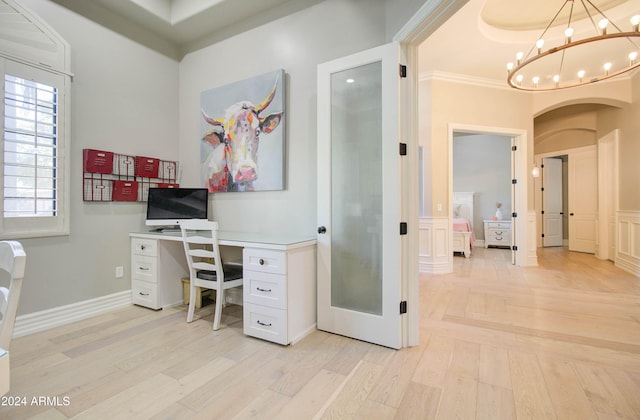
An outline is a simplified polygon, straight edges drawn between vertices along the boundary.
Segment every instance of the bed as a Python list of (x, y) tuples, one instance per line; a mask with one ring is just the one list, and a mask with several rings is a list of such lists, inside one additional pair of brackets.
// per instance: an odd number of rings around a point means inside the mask
[(463, 253), (465, 258), (470, 258), (475, 239), (473, 231), (473, 222), (474, 211), (473, 202), (474, 192), (454, 192), (453, 195), (453, 253)]

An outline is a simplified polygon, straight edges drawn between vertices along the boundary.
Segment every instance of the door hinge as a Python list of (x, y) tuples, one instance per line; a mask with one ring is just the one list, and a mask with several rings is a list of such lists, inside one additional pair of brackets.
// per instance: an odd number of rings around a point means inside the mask
[(515, 146), (512, 146), (511, 150), (513, 151), (517, 151), (517, 146), (513, 145)]
[(513, 212), (512, 215), (513, 218), (517, 218), (518, 216), (517, 212)]
[(542, 233), (541, 236), (543, 239), (545, 237), (544, 233)]
[(518, 180), (517, 182), (517, 179), (512, 179), (512, 184), (517, 184)]
[(545, 215), (543, 214), (545, 214), (544, 210), (540, 212), (542, 213), (541, 214)]
[(406, 235), (408, 231), (407, 223), (405, 222), (401, 222), (400, 225), (400, 235)]
[(400, 304), (400, 314), (404, 314), (407, 313), (407, 301), (401, 301)]
[(399, 67), (399, 74), (401, 78), (406, 78), (407, 76), (407, 66), (405, 65), (400, 64)]
[(517, 251), (518, 249), (519, 248), (515, 245), (513, 245), (512, 248), (513, 251)]
[(541, 191), (544, 191), (544, 187), (543, 188), (542, 186)]
[(406, 156), (407, 154), (407, 145), (408, 144), (400, 142), (402, 143), (399, 143), (399, 154), (402, 156)]

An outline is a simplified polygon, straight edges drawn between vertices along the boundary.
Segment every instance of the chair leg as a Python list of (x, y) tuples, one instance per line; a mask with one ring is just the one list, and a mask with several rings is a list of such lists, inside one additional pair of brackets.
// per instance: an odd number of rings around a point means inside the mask
[(193, 281), (191, 279), (189, 288), (190, 292), (190, 296), (188, 310), (187, 318), (187, 322), (190, 323), (193, 321), (194, 311), (195, 311), (196, 291), (196, 286), (195, 286)]
[(222, 307), (224, 302), (224, 289), (219, 287), (216, 291), (215, 311), (214, 316), (213, 326), (213, 330), (218, 330), (220, 324)]

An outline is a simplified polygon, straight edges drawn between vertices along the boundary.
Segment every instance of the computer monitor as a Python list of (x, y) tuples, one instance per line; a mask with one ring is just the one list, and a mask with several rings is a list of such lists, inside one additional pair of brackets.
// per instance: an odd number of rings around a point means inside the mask
[(205, 188), (149, 188), (147, 203), (146, 226), (178, 226), (182, 220), (191, 219), (197, 219), (208, 220), (208, 190)]

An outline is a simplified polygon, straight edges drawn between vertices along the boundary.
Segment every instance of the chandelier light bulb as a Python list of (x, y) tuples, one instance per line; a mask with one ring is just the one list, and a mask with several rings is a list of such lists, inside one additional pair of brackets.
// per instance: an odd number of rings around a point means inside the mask
[(635, 52), (631, 52), (628, 56), (630, 61), (630, 65), (631, 65), (635, 64), (635, 60), (636, 60), (638, 55), (637, 51), (633, 51)]
[(555, 84), (556, 88), (558, 86), (560, 78), (557, 74), (553, 76), (553, 80)]
[(578, 76), (581, 83), (583, 80), (584, 74), (585, 76), (585, 72), (584, 70), (580, 70), (578, 73)]
[(518, 84), (521, 84), (523, 80), (523, 75), (521, 74), (519, 74), (516, 76), (516, 80)]
[(573, 28), (569, 27), (564, 31), (564, 32), (566, 39), (567, 37), (567, 42), (569, 43), (571, 42), (571, 38), (574, 32)]
[(532, 81), (534, 85), (534, 87), (538, 87), (539, 82), (540, 78), (537, 76), (536, 76), (532, 78)]
[(543, 39), (539, 39), (536, 43), (537, 51), (538, 49), (538, 54), (540, 54), (543, 46), (544, 46), (544, 41)]
[(609, 23), (608, 19), (604, 18), (599, 21), (598, 25), (601, 31), (602, 35), (606, 35), (607, 31), (607, 27)]
[(524, 56), (524, 53), (520, 51), (516, 53), (516, 59), (518, 64), (520, 64), (520, 63)]
[(640, 31), (640, 15), (634, 15), (631, 19), (631, 24), (633, 28), (634, 31), (636, 32)]
[(612, 66), (612, 63), (608, 62), (606, 63), (605, 63), (603, 67), (605, 71), (605, 74), (608, 75), (610, 70)]
[(508, 62), (506, 66), (506, 67), (509, 73), (514, 67), (514, 63), (512, 62)]

